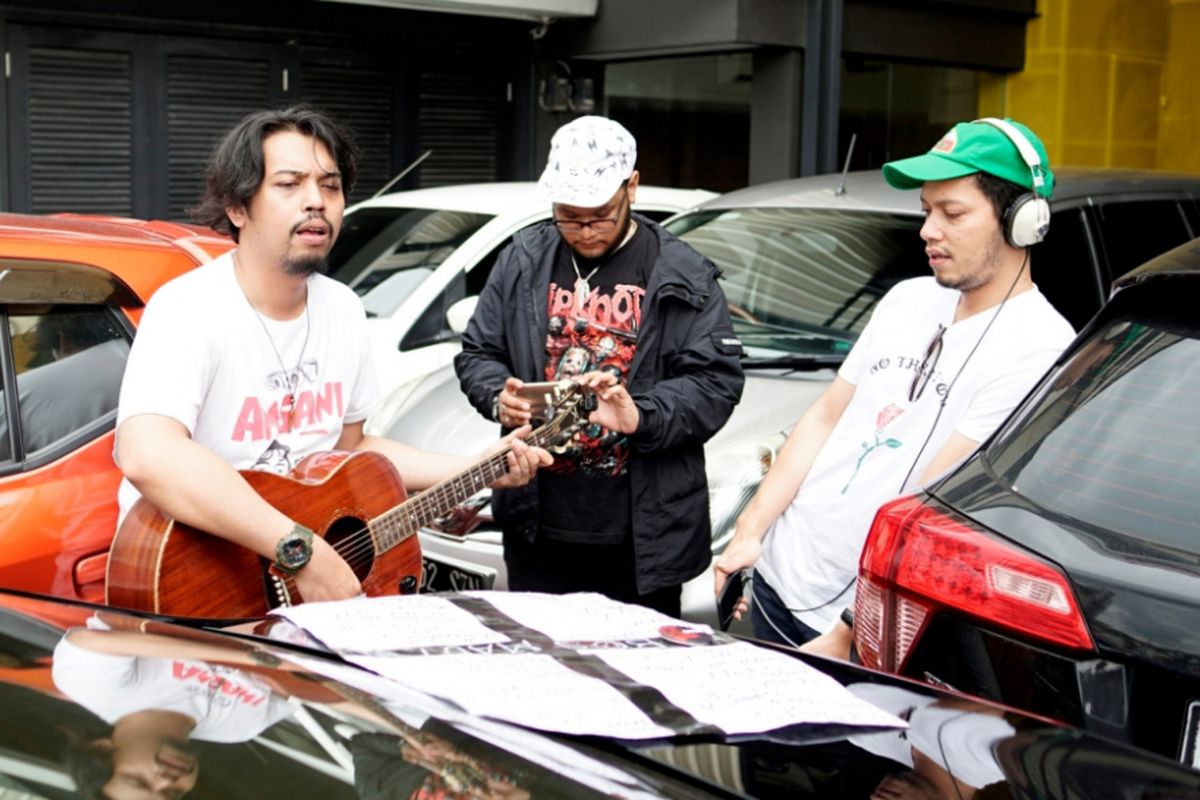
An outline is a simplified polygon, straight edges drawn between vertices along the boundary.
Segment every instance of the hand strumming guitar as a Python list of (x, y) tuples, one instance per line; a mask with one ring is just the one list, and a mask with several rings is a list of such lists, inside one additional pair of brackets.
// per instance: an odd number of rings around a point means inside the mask
[(314, 537), (312, 544), (312, 555), (308, 564), (297, 572), (293, 578), (296, 586), (305, 601), (325, 601), (345, 599), (358, 596), (363, 593), (361, 584), (349, 565), (324, 538)]

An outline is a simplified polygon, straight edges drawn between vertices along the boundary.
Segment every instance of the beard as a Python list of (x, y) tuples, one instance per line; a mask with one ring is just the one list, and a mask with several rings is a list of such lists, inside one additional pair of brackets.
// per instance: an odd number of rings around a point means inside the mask
[(329, 270), (329, 255), (338, 232), (336, 228), (320, 213), (310, 214), (307, 219), (293, 226), (289, 234), (293, 236), (315, 219), (326, 225), (330, 233), (330, 241), (327, 250), (323, 253), (309, 253), (305, 255), (296, 257), (287, 256), (283, 264), (284, 272), (289, 275), (301, 277), (307, 277), (315, 273), (327, 274)]
[(286, 274), (294, 276), (307, 277), (315, 273), (327, 274), (329, 269), (329, 261), (328, 254), (322, 255), (312, 255), (286, 259), (283, 266)]
[(964, 292), (974, 291), (987, 285), (994, 279), (999, 269), (1002, 238), (999, 234), (992, 238), (976, 263), (976, 267), (972, 270), (952, 277), (939, 275), (935, 275), (936, 282), (943, 287)]

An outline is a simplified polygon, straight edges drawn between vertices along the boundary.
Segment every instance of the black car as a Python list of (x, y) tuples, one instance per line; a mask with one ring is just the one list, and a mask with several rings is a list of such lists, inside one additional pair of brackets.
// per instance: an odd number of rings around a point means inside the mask
[(1115, 283), (1114, 295), (1006, 424), (968, 461), (918, 496), (896, 500), (879, 511), (862, 555), (855, 624), (856, 649), (865, 664), (1022, 707), (1199, 767), (1200, 695), (1200, 340), (1200, 238), (1152, 260)]
[[(942, 798), (1194, 798), (1200, 791), (1200, 772), (1051, 722), (852, 665), (786, 651), (817, 668), (858, 696), (907, 720), (906, 730), (797, 725), (735, 742), (713, 734), (682, 736), (636, 744), (597, 737), (546, 734), (458, 714), (454, 719), (363, 687), (372, 675), (337, 661), (331, 653), (265, 638), (267, 625), (231, 632), (198, 629), (105, 609), (0, 593), (0, 796), (7, 798), (130, 797), (181, 798), (505, 798), (864, 798), (872, 796)], [(197, 722), (176, 709), (179, 696), (200, 698), (214, 717)], [(631, 682), (619, 688), (644, 700), (649, 714), (668, 707)]]

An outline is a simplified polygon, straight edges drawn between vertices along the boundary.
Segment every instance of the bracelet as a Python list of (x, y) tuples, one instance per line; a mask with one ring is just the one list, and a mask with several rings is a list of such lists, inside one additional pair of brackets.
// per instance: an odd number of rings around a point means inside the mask
[(854, 627), (854, 608), (848, 606), (842, 610), (840, 617), (841, 622), (851, 629)]

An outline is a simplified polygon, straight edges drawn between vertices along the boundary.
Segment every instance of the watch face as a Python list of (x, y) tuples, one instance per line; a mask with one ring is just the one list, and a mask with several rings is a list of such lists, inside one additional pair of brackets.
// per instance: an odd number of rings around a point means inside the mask
[(298, 568), (304, 566), (308, 561), (311, 555), (311, 547), (304, 537), (298, 536), (290, 536), (279, 543), (277, 550), (278, 559), (284, 565), (291, 568)]

